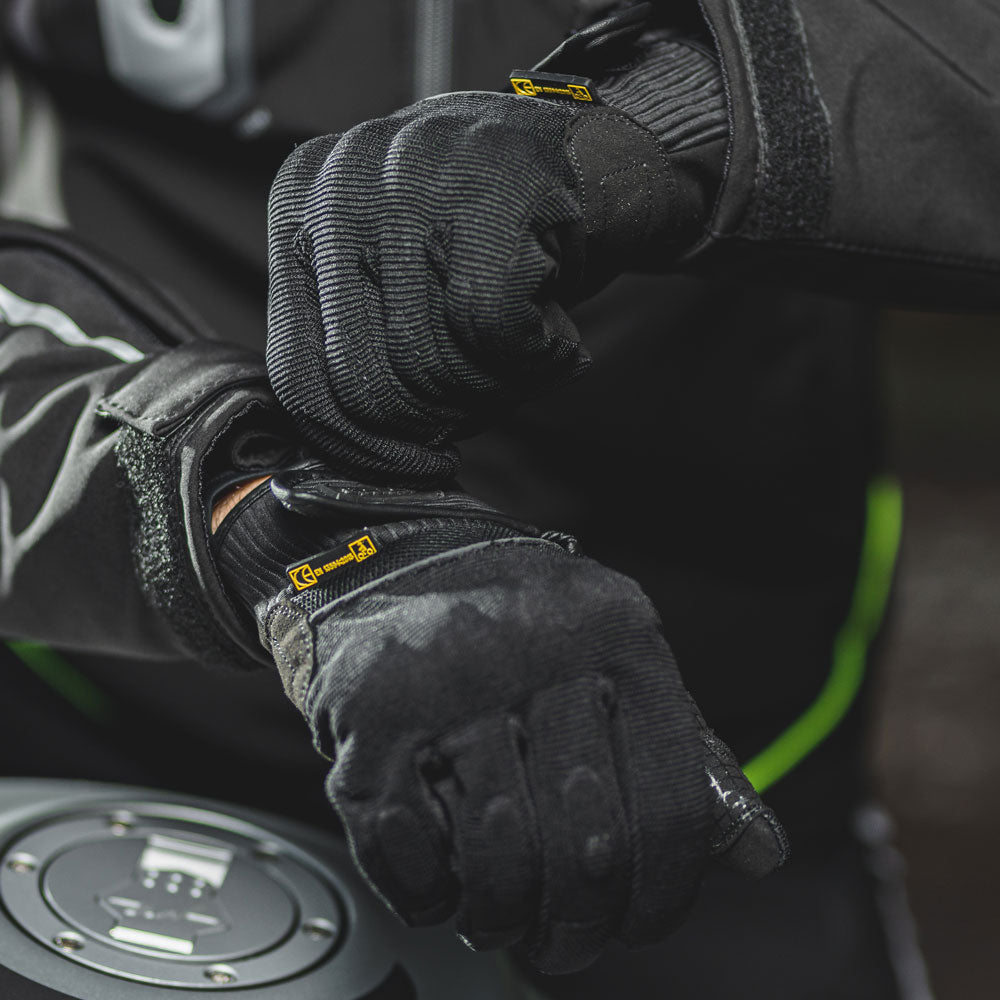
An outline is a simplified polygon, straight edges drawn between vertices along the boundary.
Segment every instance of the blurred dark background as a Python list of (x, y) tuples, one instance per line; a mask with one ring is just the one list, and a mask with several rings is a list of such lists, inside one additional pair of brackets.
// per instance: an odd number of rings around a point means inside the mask
[(898, 840), (907, 862), (909, 890), (933, 987), (938, 1000), (991, 1000), (998, 995), (993, 949), (1000, 938), (1000, 795), (1000, 601), (1000, 318), (974, 318), (893, 313), (883, 319), (881, 338), (891, 454), (905, 491), (905, 526), (896, 596), (871, 743), (877, 789), (898, 824)]

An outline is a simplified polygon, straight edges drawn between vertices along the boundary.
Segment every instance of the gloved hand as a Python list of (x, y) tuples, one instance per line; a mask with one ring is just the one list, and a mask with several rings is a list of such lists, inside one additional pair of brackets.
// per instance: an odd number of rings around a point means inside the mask
[(686, 692), (652, 605), (634, 582), (579, 554), (567, 536), (544, 535), (461, 493), (410, 493), (332, 480), (321, 470), (302, 470), (257, 487), (227, 516), (214, 540), (219, 570), (228, 589), (253, 616), (290, 697), (307, 718), (317, 747), (332, 761), (327, 790), (348, 834), (355, 861), (384, 901), (409, 924), (439, 923), (455, 913), (457, 931), (473, 948), (490, 948), (522, 942), (535, 966), (550, 973), (574, 971), (593, 961), (612, 937), (634, 946), (658, 940), (679, 922), (691, 904), (709, 854), (721, 854), (734, 866), (758, 876), (782, 863), (787, 848), (781, 827), (756, 796), (723, 744), (707, 730)]
[(272, 388), (303, 434), (336, 468), (370, 480), (438, 486), (454, 474), (458, 458), (451, 442), (484, 426), (499, 411), (572, 380), (589, 362), (565, 307), (597, 291), (621, 270), (662, 270), (698, 240), (718, 183), (703, 152), (708, 142), (721, 167), (727, 132), (721, 76), (712, 56), (669, 38), (643, 34), (642, 12), (632, 9), (574, 36), (545, 63), (545, 70), (607, 69), (606, 105), (484, 92), (446, 94), (298, 147), (283, 166), (272, 188), (269, 213), (270, 287), (267, 365)]

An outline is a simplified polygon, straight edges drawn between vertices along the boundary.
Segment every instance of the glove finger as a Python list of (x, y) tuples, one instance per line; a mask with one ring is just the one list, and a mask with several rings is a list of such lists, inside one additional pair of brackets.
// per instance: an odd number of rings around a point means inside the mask
[(388, 168), (395, 146), (405, 141), (405, 126), (394, 117), (365, 123), (346, 133), (324, 162), (306, 201), (305, 216), (313, 244), (318, 302), (321, 314), (323, 362), (322, 384), (295, 388), (305, 399), (296, 405), (312, 414), (326, 454), (358, 471), (391, 470), (399, 477), (430, 461), (430, 474), (452, 470), (455, 458), (446, 449), (434, 454), (425, 446), (440, 437), (441, 428), (461, 420), (462, 412), (441, 403), (448, 380), (441, 359), (449, 344), (444, 329), (431, 330), (443, 309), (441, 288), (430, 276), (427, 261), (427, 233), (441, 209), (429, 195), (430, 184), (409, 190), (414, 182), (409, 172)]
[(311, 378), (321, 377), (316, 364), (322, 364), (322, 325), (316, 292), (316, 279), (312, 267), (312, 247), (303, 244), (306, 204), (314, 177), (338, 141), (338, 135), (329, 135), (314, 139), (297, 147), (283, 164), (271, 188), (268, 207), (269, 279), (269, 309), (268, 362), (276, 361), (279, 375), (288, 367), (285, 358), (288, 353), (305, 354), (300, 360), (310, 371), (316, 369)]
[(452, 268), (444, 299), (445, 316), (449, 329), (461, 331), (482, 380), (484, 372), (490, 373), (491, 381), (480, 388), (493, 396), (515, 392), (525, 398), (544, 388), (554, 388), (579, 376), (590, 362), (573, 321), (555, 299), (557, 291), (573, 282), (563, 274), (580, 270), (574, 251), (574, 263), (565, 262), (563, 248), (577, 245), (571, 207), (562, 193), (555, 193), (535, 205), (530, 217), (518, 231), (493, 234), (494, 243), (509, 241), (501, 261), (480, 262), (481, 253), (476, 251), (482, 236), (467, 225), (454, 228), (452, 256), (459, 264)]
[(450, 842), (444, 818), (424, 782), (413, 753), (407, 756), (405, 764), (390, 771), (386, 768), (374, 769), (371, 779), (362, 783), (352, 780), (350, 762), (339, 759), (330, 773), (326, 789), (344, 826), (354, 860), (372, 887), (389, 908), (410, 926), (424, 926), (442, 922), (453, 914), (458, 896), (458, 888), (449, 864)]
[(268, 208), (269, 238), (278, 240), (283, 245), (288, 244), (305, 220), (305, 202), (317, 175), (341, 138), (340, 134), (329, 134), (314, 138), (297, 146), (284, 162), (279, 170), (271, 187)]
[(787, 863), (790, 852), (788, 836), (774, 812), (763, 801), (741, 768), (732, 750), (707, 725), (692, 698), (690, 706), (698, 724), (705, 754), (705, 767), (712, 791), (713, 815), (713, 829), (710, 844), (710, 853), (715, 861), (750, 878), (759, 879)]
[(711, 797), (699, 727), (667, 645), (658, 633), (648, 632), (644, 639), (636, 639), (631, 652), (644, 659), (645, 667), (624, 669), (616, 677), (618, 703), (614, 718), (615, 745), (635, 861), (632, 877), (630, 903), (618, 937), (633, 948), (659, 941), (683, 920), (697, 893), (707, 859), (712, 820)]
[(440, 754), (449, 761), (449, 775), (433, 785), (451, 820), (461, 895), (456, 914), (456, 931), (477, 951), (511, 945), (522, 937), (536, 911), (541, 892), (541, 862), (539, 836), (520, 749), (521, 729), (519, 720), (505, 713), (475, 723), (453, 734), (438, 745)]
[(579, 970), (595, 960), (616, 931), (628, 899), (629, 875), (632, 863), (626, 820), (617, 780), (608, 713), (608, 688), (597, 675), (588, 675), (537, 694), (530, 703), (526, 716), (528, 770), (542, 835), (544, 863), (544, 893), (537, 921), (525, 943), (532, 963), (543, 972), (558, 974)]
[(327, 428), (327, 415), (334, 406), (326, 359), (326, 334), (316, 267), (317, 250), (310, 222), (314, 215), (317, 178), (322, 176), (341, 137), (335, 135), (322, 136), (298, 146), (282, 165), (271, 189), (268, 210), (269, 279), (266, 361), (270, 382), (283, 406), (290, 412), (305, 435), (318, 447), (336, 451)]
[(390, 317), (400, 306), (387, 300), (394, 282), (385, 280), (382, 253), (387, 217), (391, 217), (391, 243), (421, 245), (424, 224), (416, 207), (387, 192), (382, 164), (398, 132), (398, 123), (382, 118), (349, 130), (330, 153), (312, 187), (305, 208), (315, 246), (317, 283), (326, 333), (325, 348), (331, 383), (339, 388), (343, 407), (367, 425), (403, 418), (407, 394), (391, 364)]

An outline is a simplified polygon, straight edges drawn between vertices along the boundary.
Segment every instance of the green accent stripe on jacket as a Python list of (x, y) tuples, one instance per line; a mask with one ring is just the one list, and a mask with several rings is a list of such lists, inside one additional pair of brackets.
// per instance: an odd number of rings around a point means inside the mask
[(870, 484), (867, 496), (867, 515), (856, 586), (847, 618), (834, 640), (831, 671), (820, 693), (807, 710), (767, 747), (743, 766), (746, 775), (757, 790), (762, 793), (791, 771), (837, 728), (855, 700), (865, 676), (869, 648), (882, 623), (889, 597), (902, 533), (903, 507), (902, 489), (893, 477), (881, 477)]

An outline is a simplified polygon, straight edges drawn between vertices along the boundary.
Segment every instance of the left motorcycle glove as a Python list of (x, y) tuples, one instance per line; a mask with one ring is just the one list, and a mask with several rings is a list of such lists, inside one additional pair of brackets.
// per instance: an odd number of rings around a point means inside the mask
[(221, 578), (255, 620), (290, 697), (307, 719), (317, 748), (333, 762), (326, 790), (346, 829), (355, 861), (380, 897), (410, 925), (437, 923), (455, 914), (457, 932), (476, 949), (522, 943), (534, 965), (552, 974), (583, 968), (614, 938), (634, 946), (658, 940), (679, 923), (694, 899), (709, 854), (723, 854), (731, 865), (758, 876), (782, 863), (787, 849), (781, 827), (756, 796), (722, 743), (706, 729), (682, 682), (653, 607), (635, 582), (575, 553), (572, 539), (540, 533), (463, 494), (410, 492), (362, 486), (307, 469), (283, 474), (251, 491), (227, 516), (213, 542)]
[(602, 73), (596, 91), (604, 105), (480, 91), (440, 95), (339, 134), (320, 137), (297, 147), (281, 169), (272, 188), (269, 211), (270, 289), (267, 364), (271, 386), (305, 438), (337, 469), (364, 479), (428, 486), (447, 482), (459, 461), (452, 442), (485, 426), (497, 413), (576, 378), (590, 362), (566, 309), (626, 270), (663, 271), (699, 241), (722, 172), (728, 128), (721, 75), (713, 55), (663, 32), (645, 31), (642, 4), (573, 36), (541, 66), (545, 71)]

